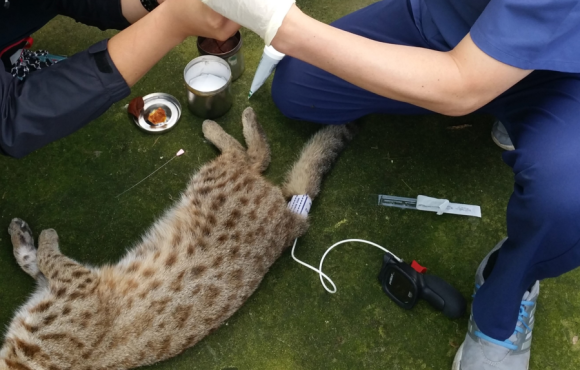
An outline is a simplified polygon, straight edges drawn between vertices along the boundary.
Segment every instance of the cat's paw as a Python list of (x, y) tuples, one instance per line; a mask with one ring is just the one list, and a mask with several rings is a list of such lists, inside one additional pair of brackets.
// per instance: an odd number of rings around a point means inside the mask
[(10, 224), (8, 229), (13, 245), (13, 252), (17, 262), (23, 270), (34, 278), (37, 278), (39, 272), (36, 260), (36, 249), (34, 245), (34, 241), (31, 230), (27, 223), (21, 219), (15, 218)]
[(59, 238), (57, 233), (56, 230), (51, 228), (52, 229), (46, 229), (42, 231), (39, 237), (39, 243), (42, 244), (49, 244), (50, 246), (54, 246), (58, 247)]
[(222, 129), (221, 126), (214, 121), (210, 120), (205, 120), (202, 124), (202, 131), (206, 139), (213, 142), (212, 137), (218, 134), (221, 134)]
[(11, 239), (14, 246), (16, 248), (21, 245), (25, 245), (34, 247), (34, 242), (31, 229), (26, 222), (18, 218), (14, 218), (11, 222), (8, 229), (8, 233), (11, 235)]

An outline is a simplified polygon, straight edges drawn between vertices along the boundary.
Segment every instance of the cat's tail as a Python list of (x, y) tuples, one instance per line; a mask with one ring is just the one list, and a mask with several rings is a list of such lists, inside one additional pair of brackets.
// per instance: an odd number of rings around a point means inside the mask
[(318, 131), (305, 145), (297, 161), (287, 174), (286, 179), (282, 187), (283, 193), (285, 197), (289, 198), (294, 195), (300, 195), (307, 194), (312, 200), (319, 194), (322, 177), (331, 168), (332, 164), (339, 154), (352, 139), (355, 135), (357, 131), (357, 127), (353, 124), (348, 124), (344, 125), (330, 125)]

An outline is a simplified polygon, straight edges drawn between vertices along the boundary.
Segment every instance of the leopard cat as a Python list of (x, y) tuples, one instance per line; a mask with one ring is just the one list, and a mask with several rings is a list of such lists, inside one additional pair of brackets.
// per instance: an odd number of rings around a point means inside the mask
[(306, 194), (313, 198), (318, 194), (322, 177), (342, 149), (355, 133), (351, 125), (329, 126), (317, 132), (305, 146), (280, 189), (260, 176), (270, 163), (270, 150), (263, 131), (252, 109), (247, 107), (242, 116), (243, 129), (247, 150), (215, 122), (207, 120), (203, 123), (203, 135), (221, 151), (221, 155), (201, 168), (194, 174), (181, 198), (149, 229), (138, 243), (117, 264), (94, 267), (80, 263), (60, 253), (57, 232), (52, 228), (41, 232), (36, 250), (31, 229), (23, 220), (13, 219), (9, 227), (15, 258), (22, 269), (37, 281), (37, 289), (31, 297), (16, 313), (8, 328), (0, 355), (0, 370), (125, 369), (151, 364), (174, 356), (196, 343), (216, 329), (238, 309), (256, 289), (270, 267), (293, 240), (306, 232), (308, 225), (306, 217), (291, 212), (286, 205), (291, 195)]

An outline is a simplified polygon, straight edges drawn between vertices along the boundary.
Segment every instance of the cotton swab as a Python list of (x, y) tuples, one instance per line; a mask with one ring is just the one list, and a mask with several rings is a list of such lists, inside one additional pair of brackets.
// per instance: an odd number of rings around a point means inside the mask
[(154, 174), (174, 159), (180, 156), (186, 152), (182, 149), (181, 149), (176, 153), (177, 154), (161, 166), (147, 176), (143, 179), (128, 189), (121, 193), (116, 196), (117, 198), (135, 187), (141, 183)]

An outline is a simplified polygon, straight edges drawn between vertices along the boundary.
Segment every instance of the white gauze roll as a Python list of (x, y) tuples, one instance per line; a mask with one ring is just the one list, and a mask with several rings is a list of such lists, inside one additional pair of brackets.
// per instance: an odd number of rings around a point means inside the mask
[(231, 20), (253, 31), (265, 40), (266, 45), (270, 45), (290, 8), (295, 2), (295, 0), (203, 0), (201, 1), (218, 13)]

